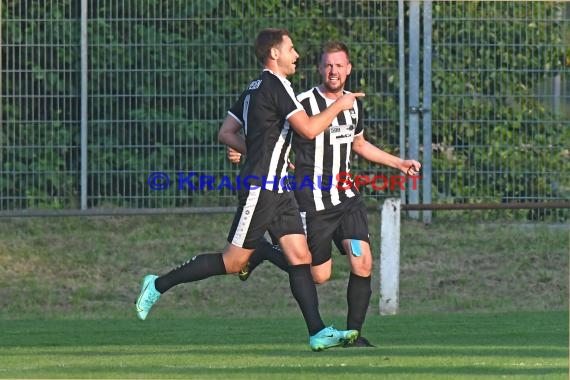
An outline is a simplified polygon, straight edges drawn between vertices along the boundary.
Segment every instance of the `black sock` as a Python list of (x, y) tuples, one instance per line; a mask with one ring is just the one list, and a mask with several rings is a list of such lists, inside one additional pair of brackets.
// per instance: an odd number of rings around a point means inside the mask
[(174, 286), (179, 284), (201, 280), (212, 276), (226, 274), (226, 270), (221, 253), (214, 253), (210, 254), (203, 254), (196, 256), (164, 275), (156, 279), (155, 284), (155, 289), (161, 293), (165, 292)]
[(318, 307), (318, 300), (316, 288), (312, 278), (309, 264), (289, 266), (289, 274), (290, 286), (292, 293), (298, 304), (301, 310), (307, 326), (308, 330), (310, 336), (314, 335), (325, 327), (320, 315)]
[(271, 251), (273, 246), (266, 240), (263, 237), (258, 243), (255, 249), (249, 258), (248, 263), (249, 261), (249, 266), (250, 270), (252, 270), (262, 263), (265, 260), (267, 252)]
[(357, 275), (351, 272), (347, 288), (347, 300), (348, 304), (347, 325), (347, 329), (352, 330), (357, 330), (360, 332), (364, 323), (372, 292), (371, 287), (371, 276), (363, 277)]
[(285, 256), (278, 245), (274, 245), (264, 239), (261, 239), (252, 255), (250, 257), (249, 262), (249, 266), (251, 271), (265, 260), (269, 261), (285, 272), (288, 272), (289, 268), (288, 262)]

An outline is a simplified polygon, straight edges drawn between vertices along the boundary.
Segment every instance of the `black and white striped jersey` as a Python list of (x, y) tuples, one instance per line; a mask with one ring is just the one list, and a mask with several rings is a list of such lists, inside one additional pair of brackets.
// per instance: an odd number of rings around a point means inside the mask
[(304, 109), (297, 99), (289, 81), (285, 78), (275, 75), (272, 71), (265, 69), (257, 79), (251, 82), (235, 104), (231, 107), (228, 113), (236, 119), (242, 126), (245, 132), (247, 152), (245, 163), (240, 172), (240, 178), (250, 186), (259, 186), (264, 189), (280, 192), (287, 191), (287, 160), (290, 152), (293, 130), (287, 120), (293, 114)]
[[(295, 195), (301, 211), (310, 212), (319, 211), (333, 207), (341, 203), (345, 199), (354, 197), (358, 191), (350, 184), (347, 176), (350, 171), (350, 159), (353, 137), (363, 133), (362, 112), (361, 102), (357, 100), (352, 109), (339, 113), (330, 126), (313, 140), (306, 139), (295, 133), (293, 137), (293, 147), (295, 154)], [(317, 114), (327, 108), (335, 100), (327, 99), (319, 90), (317, 86), (297, 96), (309, 116)]]

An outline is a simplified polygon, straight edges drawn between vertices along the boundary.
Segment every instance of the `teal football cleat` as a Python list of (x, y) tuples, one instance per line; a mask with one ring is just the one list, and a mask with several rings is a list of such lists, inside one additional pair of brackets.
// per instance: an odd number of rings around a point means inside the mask
[(154, 285), (155, 279), (159, 277), (155, 275), (148, 275), (144, 277), (141, 288), (141, 291), (139, 296), (135, 303), (137, 315), (140, 320), (145, 320), (150, 310), (155, 303), (160, 299), (161, 293), (156, 290)]
[(358, 330), (337, 330), (331, 326), (323, 329), (316, 334), (310, 337), (309, 342), (312, 351), (320, 351), (328, 348), (337, 346), (345, 344), (349, 344), (355, 341), (358, 337)]

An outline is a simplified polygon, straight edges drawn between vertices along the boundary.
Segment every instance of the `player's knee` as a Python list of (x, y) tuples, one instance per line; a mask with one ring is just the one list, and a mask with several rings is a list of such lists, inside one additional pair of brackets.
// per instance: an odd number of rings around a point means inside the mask
[(352, 260), (351, 263), (351, 271), (355, 274), (359, 276), (366, 277), (370, 276), (372, 271), (373, 265), (372, 259), (371, 258), (363, 257), (362, 260)]
[(327, 282), (330, 278), (330, 276), (313, 276), (314, 283), (317, 284), (322, 284)]
[(307, 251), (305, 252), (299, 251), (295, 252), (286, 252), (285, 255), (287, 258), (288, 262), (292, 265), (303, 265), (310, 264), (311, 262), (311, 257), (309, 252)]
[(371, 275), (372, 269), (372, 265), (362, 264), (360, 265), (353, 265), (351, 269), (352, 272), (357, 275), (363, 277), (367, 277)]
[(326, 282), (330, 279), (332, 272), (332, 261), (329, 257), (329, 259), (323, 263), (316, 265), (313, 264), (311, 268), (311, 273), (315, 284), (321, 284)]
[(369, 277), (371, 274), (371, 270), (367, 270), (360, 268), (352, 268), (351, 272), (361, 277)]
[(224, 264), (226, 272), (226, 274), (232, 274), (237, 273), (246, 265), (247, 261), (247, 260), (233, 258), (229, 259), (227, 258), (228, 257), (224, 258)]
[(314, 283), (317, 284), (322, 284), (326, 282), (330, 279), (331, 273), (329, 272), (324, 272), (320, 271), (322, 272), (313, 272), (312, 274)]
[(231, 274), (238, 273), (242, 266), (240, 266), (234, 263), (225, 263), (225, 269), (227, 274)]

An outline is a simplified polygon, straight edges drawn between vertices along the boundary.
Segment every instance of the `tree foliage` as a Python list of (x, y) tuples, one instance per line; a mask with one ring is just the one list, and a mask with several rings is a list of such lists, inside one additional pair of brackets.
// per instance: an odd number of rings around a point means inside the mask
[[(372, 142), (398, 154), (398, 47), (397, 2), (352, 1), (346, 2), (274, 0), (254, 2), (218, 0), (190, 1), (129, 0), (125, 1), (95, 0), (88, 3), (89, 72), (88, 81), (88, 190), (90, 206), (164, 207), (196, 205), (216, 198), (215, 204), (233, 203), (233, 199), (197, 192), (157, 193), (149, 189), (146, 178), (152, 171), (220, 173), (236, 172), (225, 160), (224, 151), (217, 141), (218, 125), (235, 99), (260, 68), (251, 51), (252, 41), (259, 28), (276, 26), (290, 29), (301, 57), (299, 73), (290, 80), (299, 91), (320, 82), (316, 67), (320, 43), (330, 39), (341, 39), (350, 45), (354, 69), (348, 88), (366, 92), (366, 136)], [(569, 126), (536, 95), (537, 84), (567, 71), (562, 41), (563, 24), (556, 21), (560, 8), (555, 3), (479, 2), (447, 3), (434, 3), (433, 46), (433, 127), (434, 177), (433, 186), (439, 200), (540, 199), (560, 197), (567, 188)], [(4, 76), (2, 90), (2, 128), (0, 132), (0, 209), (36, 207), (76, 207), (79, 190), (80, 149), (79, 144), (80, 38), (78, 2), (69, 0), (56, 2), (3, 0), (2, 57)], [(366, 163), (355, 160), (356, 170), (369, 170)]]

